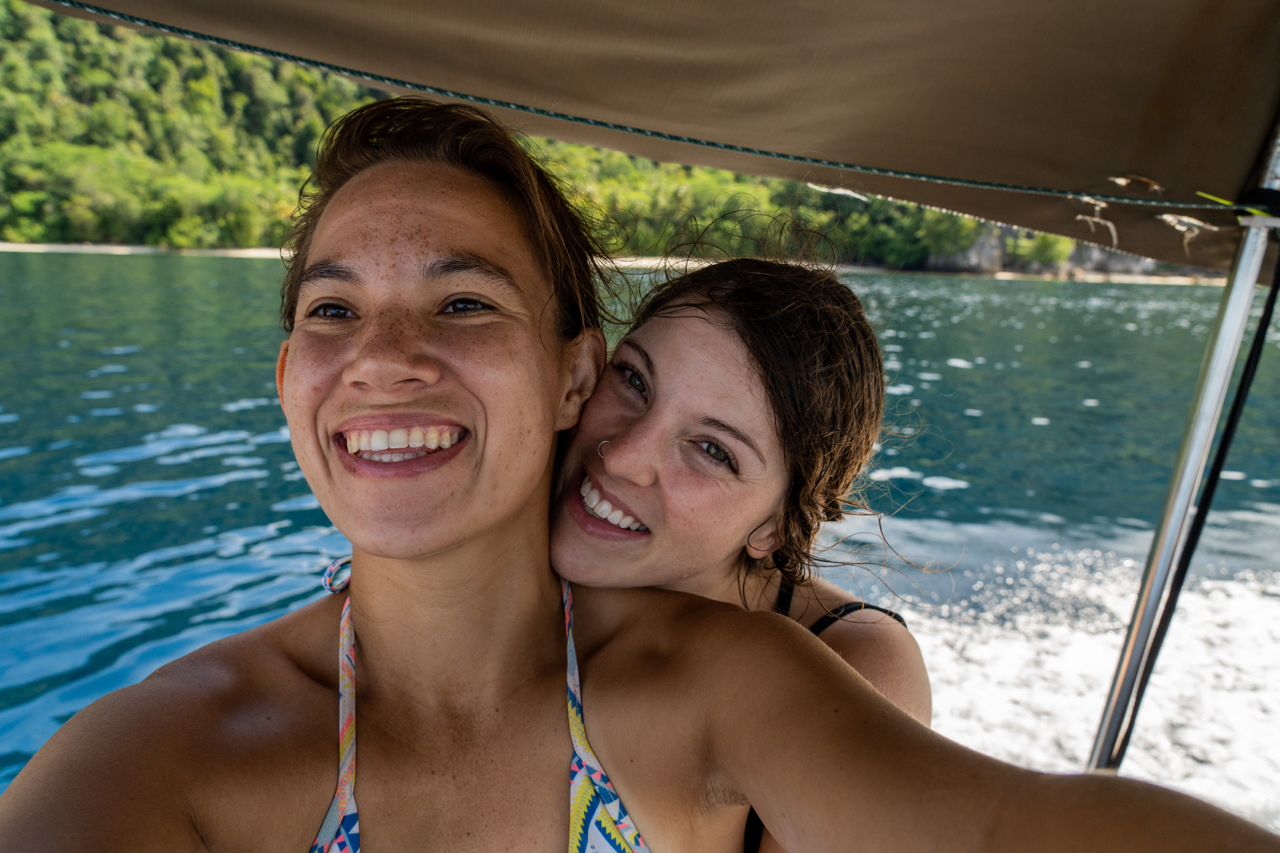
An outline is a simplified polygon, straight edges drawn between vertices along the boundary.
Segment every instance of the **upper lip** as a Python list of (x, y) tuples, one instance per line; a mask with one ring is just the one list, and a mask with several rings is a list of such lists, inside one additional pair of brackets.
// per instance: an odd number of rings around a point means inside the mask
[(409, 429), (415, 426), (425, 428), (454, 428), (466, 431), (463, 427), (455, 421), (441, 416), (427, 413), (398, 413), (394, 414), (366, 415), (353, 417), (343, 421), (334, 430), (335, 435), (357, 430), (380, 430)]
[[(592, 487), (600, 492), (602, 500), (607, 500), (611, 505), (613, 509), (622, 510), (624, 516), (630, 516), (643, 524), (643, 520), (628, 507), (611, 493), (606, 490), (601, 484), (598, 475), (591, 471), (584, 469), (583, 476), (590, 479)], [(579, 478), (575, 489), (580, 490), (583, 478)], [(579, 501), (583, 497), (579, 495)]]

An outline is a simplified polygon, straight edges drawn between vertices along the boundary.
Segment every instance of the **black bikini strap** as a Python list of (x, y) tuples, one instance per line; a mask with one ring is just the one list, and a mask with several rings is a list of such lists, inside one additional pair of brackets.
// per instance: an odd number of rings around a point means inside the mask
[(819, 619), (809, 628), (814, 635), (819, 635), (838, 620), (843, 617), (862, 610), (872, 610), (885, 614), (906, 627), (906, 622), (899, 614), (881, 607), (864, 602), (849, 602), (841, 605)]
[(789, 614), (793, 597), (794, 589), (794, 585), (786, 576), (782, 576), (779, 589), (775, 603), (774, 612), (785, 616)]
[(755, 810), (752, 807), (749, 811), (745, 828), (743, 849), (744, 853), (758, 853), (761, 845), (764, 829), (764, 825)]

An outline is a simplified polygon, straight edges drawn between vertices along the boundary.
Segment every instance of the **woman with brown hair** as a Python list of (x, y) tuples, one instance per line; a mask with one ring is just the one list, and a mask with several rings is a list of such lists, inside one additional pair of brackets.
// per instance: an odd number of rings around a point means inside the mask
[(740, 847), (744, 810), (753, 804), (782, 844), (792, 849), (1096, 849), (1131, 850), (1280, 849), (1274, 836), (1193, 799), (1129, 780), (1041, 775), (990, 760), (939, 737), (892, 706), (809, 633), (788, 620), (669, 591), (572, 589), (551, 570), (547, 540), (557, 436), (575, 424), (603, 364), (603, 336), (593, 322), (595, 291), (578, 287), (596, 259), (571, 209), (501, 127), (477, 111), (408, 99), (379, 102), (346, 116), (326, 136), (286, 292), (293, 327), (278, 360), (277, 379), (296, 457), (321, 506), (354, 547), (349, 581), (330, 573), (332, 595), (250, 631), (210, 645), (87, 707), (59, 730), (0, 797), (0, 849), (28, 851), (357, 851), (366, 835), (374, 850), (730, 850)]
[[(560, 495), (552, 515), (552, 564), (563, 578), (583, 585), (628, 587), (655, 586), (787, 616), (820, 638), (894, 704), (927, 726), (930, 721), (930, 688), (920, 650), (899, 616), (862, 601), (814, 573), (820, 524), (840, 519), (880, 433), (885, 383), (879, 348), (858, 297), (830, 273), (791, 263), (736, 258), (673, 277), (648, 293), (587, 404), (562, 466)], [(753, 810), (747, 816), (744, 850), (777, 849)]]

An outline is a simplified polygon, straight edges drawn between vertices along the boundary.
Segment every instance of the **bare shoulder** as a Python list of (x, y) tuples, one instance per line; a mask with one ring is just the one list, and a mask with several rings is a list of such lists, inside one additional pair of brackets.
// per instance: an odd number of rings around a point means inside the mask
[(599, 633), (615, 640), (646, 638), (658, 642), (683, 638), (689, 628), (703, 620), (725, 615), (746, 613), (741, 607), (690, 594), (653, 588), (605, 588), (573, 585), (575, 623), (587, 622), (592, 635)]
[[(918, 643), (905, 625), (879, 610), (866, 608), (841, 616), (820, 632), (820, 639), (893, 703), (927, 726), (931, 720), (931, 691), (926, 667)], [(817, 578), (809, 587), (796, 590), (792, 616), (809, 628), (845, 604), (860, 603), (859, 598), (827, 581)]]
[(815, 647), (823, 644), (874, 686), (882, 695), (926, 725), (931, 718), (931, 697), (927, 671), (917, 642), (903, 625), (879, 611), (861, 610), (837, 620), (821, 632), (819, 645), (806, 628), (844, 603), (859, 600), (831, 583), (821, 581), (797, 592), (790, 619), (768, 612), (749, 612), (740, 607), (686, 594), (653, 589), (592, 589), (575, 587), (575, 596), (582, 598), (590, 628), (581, 650), (588, 659), (599, 650), (609, 669), (635, 667), (634, 661), (648, 661), (667, 678), (678, 682), (683, 671), (702, 684), (708, 671), (728, 674), (738, 662), (748, 675), (762, 676), (767, 661), (783, 666), (815, 655)]
[[(795, 621), (771, 612), (758, 612), (692, 595), (652, 589), (575, 589), (575, 638), (581, 670), (585, 724), (591, 745), (652, 848), (699, 849), (709, 845), (691, 840), (688, 827), (715, 825), (724, 838), (733, 837), (739, 846), (749, 796), (744, 785), (749, 776), (770, 776), (763, 758), (760, 733), (776, 730), (780, 720), (794, 720), (810, 735), (813, 718), (825, 720), (832, 706), (850, 699), (860, 712), (884, 703), (828, 648)], [(790, 738), (763, 738), (772, 743)]]
[(803, 668), (804, 661), (831, 657), (831, 652), (795, 621), (774, 613), (755, 611), (690, 594), (656, 589), (575, 588), (575, 624), (586, 630), (575, 627), (579, 656), (586, 671), (601, 670), (606, 682), (611, 672), (626, 672), (626, 683), (633, 686), (648, 681), (647, 694), (652, 697), (670, 693), (682, 703), (697, 702), (720, 679), (735, 685), (764, 674), (767, 669)]
[[(208, 645), (163, 667), (138, 684), (114, 692), (88, 706), (60, 728), (0, 797), (0, 834), (24, 850), (207, 850), (233, 830), (230, 813), (270, 790), (275, 802), (291, 799), (277, 784), (291, 775), (290, 764), (333, 753), (336, 734), (336, 653), (329, 679), (303, 637), (321, 624), (332, 604), (324, 600), (262, 627)], [(245, 811), (246, 825), (255, 823), (252, 805)], [(332, 645), (336, 651), (337, 619), (335, 610)], [(321, 733), (323, 719), (333, 731)]]

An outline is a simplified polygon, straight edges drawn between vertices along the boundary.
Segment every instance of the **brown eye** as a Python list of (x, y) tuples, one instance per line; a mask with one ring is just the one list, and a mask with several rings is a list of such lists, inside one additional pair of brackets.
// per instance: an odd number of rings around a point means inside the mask
[(471, 298), (457, 298), (449, 302), (442, 313), (451, 314), (470, 314), (485, 310), (490, 306), (479, 300)]
[(727, 451), (718, 445), (711, 442), (704, 441), (699, 443), (706, 455), (719, 464), (732, 465), (732, 458)]
[(641, 375), (635, 369), (628, 365), (623, 363), (616, 363), (614, 367), (622, 377), (625, 383), (647, 400), (648, 396), (647, 387)]
[(354, 312), (342, 305), (330, 303), (326, 303), (318, 306), (310, 312), (310, 316), (318, 317), (324, 319), (349, 319), (355, 317)]

